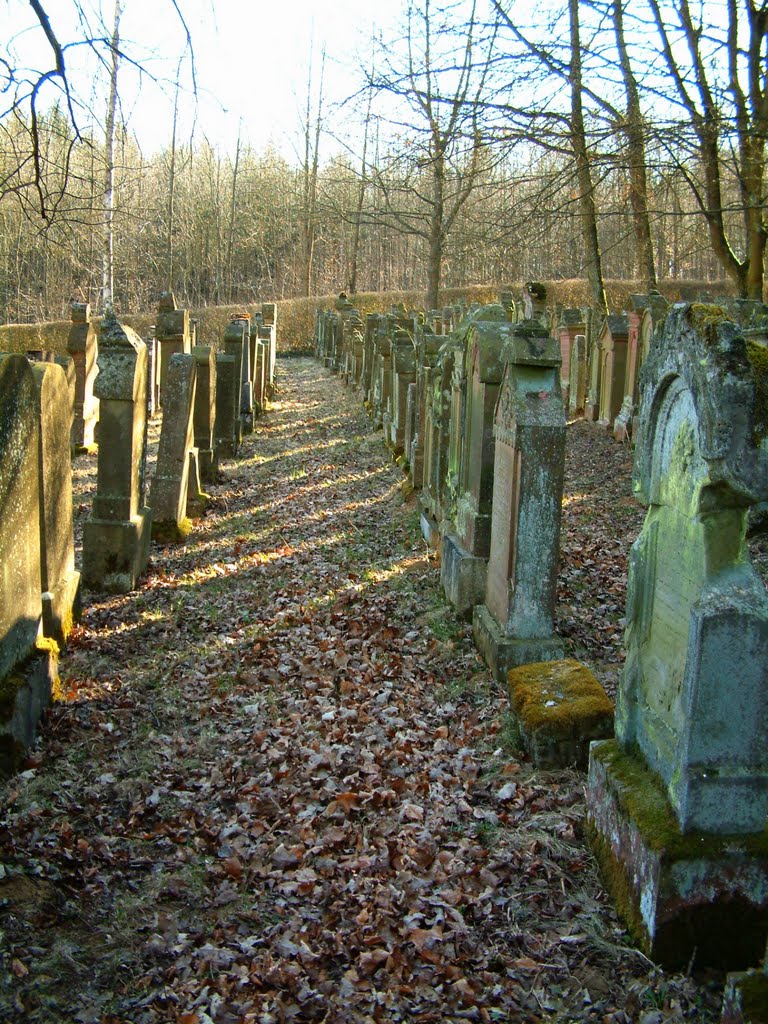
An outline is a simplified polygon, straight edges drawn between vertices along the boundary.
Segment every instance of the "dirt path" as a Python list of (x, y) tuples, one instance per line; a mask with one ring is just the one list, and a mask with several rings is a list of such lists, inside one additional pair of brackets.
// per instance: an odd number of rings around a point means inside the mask
[[(582, 775), (535, 772), (509, 747), (505, 699), (476, 657), (468, 627), (458, 623), (441, 600), (438, 566), (421, 541), (415, 497), (404, 501), (400, 477), (354, 394), (309, 360), (281, 362), (278, 400), (213, 490), (211, 507), (183, 548), (157, 550), (141, 590), (122, 598), (87, 595), (88, 612), (61, 665), (66, 700), (53, 709), (25, 771), (0, 790), (5, 815), (0, 823), (0, 1020), (89, 1024), (457, 1021), (578, 1022), (716, 1021), (718, 986), (660, 974), (630, 946), (601, 889), (582, 835)], [(605, 540), (614, 513), (584, 496), (595, 466), (617, 486), (605, 459), (628, 460), (620, 450), (584, 462), (594, 434), (572, 433), (560, 621), (578, 649), (616, 666), (620, 629), (603, 599), (621, 606), (627, 527), (621, 522), (605, 575), (589, 567)], [(81, 464), (77, 476), (79, 516), (87, 514), (93, 467)], [(598, 632), (585, 626), (579, 607), (598, 621)]]

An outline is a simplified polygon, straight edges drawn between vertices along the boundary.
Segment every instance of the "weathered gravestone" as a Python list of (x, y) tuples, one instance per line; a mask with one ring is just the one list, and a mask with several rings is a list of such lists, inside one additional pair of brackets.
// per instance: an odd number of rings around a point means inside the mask
[(416, 352), (411, 334), (401, 329), (395, 329), (392, 336), (391, 358), (392, 376), (392, 387), (389, 414), (385, 413), (383, 418), (385, 434), (385, 441), (397, 458), (404, 453), (408, 386), (416, 381)]
[(275, 302), (263, 302), (262, 310), (263, 325), (269, 332), (266, 368), (266, 380), (267, 398), (272, 398), (275, 386), (275, 375), (277, 344), (277, 307)]
[(64, 644), (71, 630), (80, 617), (80, 573), (75, 570), (70, 443), (70, 393), (64, 370), (56, 364), (38, 363), (32, 368), (35, 381), (39, 422), (39, 450), (40, 542), (43, 633), (60, 644)]
[[(511, 331), (503, 306), (491, 305), (479, 310), (467, 327), (466, 374), (466, 402), (460, 434), (459, 481), (455, 518), (446, 524), (442, 544), (441, 580), (446, 596), (460, 615), (471, 615), (473, 606), (482, 602), (485, 593), (487, 561), (490, 549), (494, 454), (493, 417), (504, 367), (503, 350)], [(452, 409), (452, 437), (457, 432)]]
[(71, 444), (76, 452), (92, 448), (95, 442), (95, 431), (99, 416), (99, 403), (94, 393), (94, 383), (97, 371), (96, 362), (98, 349), (95, 329), (91, 321), (90, 304), (73, 302), (71, 306), (72, 326), (70, 330), (66, 348), (74, 363), (76, 377), (74, 415), (71, 433)]
[(627, 360), (627, 347), (629, 324), (626, 314), (609, 314), (602, 324), (598, 339), (599, 361), (599, 380), (598, 423), (610, 430), (620, 411), (624, 395), (624, 384)]
[(190, 323), (189, 310), (177, 308), (175, 297), (172, 292), (163, 292), (160, 297), (155, 331), (158, 353), (156, 364), (156, 375), (160, 407), (164, 401), (163, 396), (168, 365), (172, 355), (178, 353), (191, 353)]
[(747, 509), (768, 494), (766, 359), (749, 351), (738, 329), (718, 307), (678, 305), (668, 317), (663, 332), (656, 335), (645, 366), (635, 464), (635, 491), (648, 508), (645, 525), (631, 552), (627, 606), (626, 658), (617, 701), (616, 740), (592, 745), (588, 791), (589, 825), (604, 876), (636, 940), (648, 955), (665, 965), (739, 967), (755, 963), (764, 955), (768, 928), (768, 686), (768, 596), (749, 560), (745, 539)]
[(191, 529), (187, 514), (188, 496), (191, 492), (194, 501), (201, 499), (198, 472), (197, 449), (194, 444), (194, 414), (196, 383), (196, 361), (191, 354), (175, 353), (169, 361), (165, 385), (163, 421), (158, 451), (156, 472), (152, 480), (150, 503), (152, 511), (152, 535), (155, 540), (174, 543), (186, 539)]
[(237, 368), (236, 357), (232, 354), (217, 352), (215, 357), (216, 381), (214, 435), (214, 447), (217, 461), (221, 458), (234, 458), (241, 442), (239, 410), (239, 378)]
[(235, 376), (233, 398), (235, 407), (236, 437), (235, 451), (229, 453), (221, 453), (233, 456), (242, 442), (244, 419), (241, 402), (244, 358), (244, 352), (247, 348), (249, 343), (249, 319), (238, 315), (232, 319), (225, 329), (224, 340), (224, 348), (225, 354), (233, 356)]
[(510, 667), (562, 658), (563, 644), (554, 634), (553, 617), (555, 603), (565, 451), (565, 420), (559, 380), (560, 344), (533, 320), (512, 326), (502, 354), (504, 372), (494, 417), (493, 433), (495, 437), (489, 553), (484, 602), (475, 608), (473, 623), (475, 642), (497, 680), (504, 682)]
[(8, 774), (15, 770), (25, 747), (32, 742), (37, 721), (50, 700), (57, 677), (57, 660), (52, 648), (38, 647), (42, 613), (41, 588), (39, 485), (39, 427), (35, 381), (27, 359), (20, 355), (0, 355), (0, 568), (0, 746), (0, 773)]
[(561, 310), (557, 329), (562, 363), (561, 361), (560, 373), (561, 385), (564, 395), (568, 395), (571, 381), (571, 360), (577, 337), (586, 335), (586, 318), (583, 309), (569, 307)]
[(94, 387), (100, 402), (100, 413), (97, 488), (91, 520), (85, 524), (83, 543), (83, 583), (91, 589), (120, 593), (132, 590), (148, 562), (151, 531), (151, 510), (144, 506), (143, 462), (144, 458), (147, 400), (147, 349), (144, 343), (134, 331), (118, 322), (114, 315), (107, 315), (102, 322), (99, 337), (98, 375)]
[(243, 313), (241, 319), (245, 321), (244, 325), (241, 355), (240, 414), (243, 433), (252, 433), (254, 426), (254, 413), (252, 367), (251, 362), (251, 318), (249, 313)]
[(214, 442), (214, 429), (216, 409), (216, 363), (214, 350), (208, 346), (194, 346), (191, 352), (196, 364), (196, 380), (194, 410), (194, 444), (198, 451), (198, 458), (200, 477), (203, 483), (212, 483), (216, 481), (218, 470), (218, 455)]
[(581, 334), (575, 336), (570, 355), (570, 373), (568, 395), (568, 416), (572, 419), (584, 416), (585, 408), (587, 384), (587, 358), (586, 353), (587, 347), (586, 336)]

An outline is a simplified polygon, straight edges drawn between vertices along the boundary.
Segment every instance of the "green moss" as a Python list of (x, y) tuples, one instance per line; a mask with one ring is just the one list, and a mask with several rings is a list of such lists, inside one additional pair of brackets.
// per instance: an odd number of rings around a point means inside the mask
[(193, 525), (190, 519), (185, 517), (178, 522), (172, 521), (158, 522), (152, 521), (152, 540), (161, 544), (180, 544), (185, 543), (193, 529)]
[(74, 445), (74, 455), (77, 456), (83, 455), (94, 456), (98, 453), (98, 444), (95, 443), (87, 445)]
[(18, 673), (12, 673), (0, 680), (0, 720), (9, 719), (13, 713), (17, 694), (24, 685), (26, 680), (22, 674)]
[(647, 952), (651, 950), (651, 938), (641, 914), (633, 883), (624, 864), (613, 853), (610, 842), (594, 828), (592, 822), (588, 819), (586, 825), (587, 836), (597, 861), (607, 890), (610, 894), (618, 913), (635, 943), (641, 949)]
[(701, 858), (714, 859), (739, 851), (752, 856), (768, 857), (768, 830), (757, 834), (721, 836), (697, 831), (682, 833), (661, 781), (645, 764), (640, 757), (624, 752), (613, 739), (592, 748), (591, 756), (603, 764), (615, 784), (617, 801), (622, 810), (638, 829), (646, 845), (668, 861), (689, 860)]
[(512, 706), (526, 733), (532, 733), (544, 728), (553, 738), (569, 736), (588, 723), (613, 716), (613, 705), (602, 688), (588, 668), (575, 660), (530, 663), (510, 670), (508, 677)]
[(699, 332), (707, 343), (716, 344), (718, 340), (718, 330), (720, 325), (730, 319), (724, 308), (718, 305), (701, 303), (693, 303), (690, 307), (688, 313), (688, 320), (692, 327)]
[(748, 339), (746, 343), (747, 355), (751, 366), (755, 392), (755, 397), (753, 411), (753, 440), (758, 445), (768, 434), (768, 348)]

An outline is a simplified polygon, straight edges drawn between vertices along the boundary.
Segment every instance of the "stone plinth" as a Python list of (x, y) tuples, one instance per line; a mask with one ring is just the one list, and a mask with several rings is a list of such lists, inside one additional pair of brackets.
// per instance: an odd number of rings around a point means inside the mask
[(163, 292), (160, 298), (156, 320), (155, 335), (158, 353), (155, 363), (159, 405), (163, 406), (165, 381), (171, 356), (177, 353), (191, 353), (190, 319), (188, 309), (178, 309), (173, 292)]
[(640, 759), (625, 753), (615, 741), (607, 740), (591, 745), (588, 784), (588, 829), (603, 877), (635, 943), (647, 956), (668, 970), (713, 967), (727, 970), (758, 964), (764, 956), (768, 931), (768, 835), (720, 835), (694, 830), (682, 833), (661, 784)]
[(582, 769), (587, 768), (590, 741), (612, 737), (613, 731), (613, 706), (592, 672), (578, 661), (570, 659), (526, 664), (509, 671), (507, 678), (513, 715), (523, 747), (538, 767), (550, 769), (576, 766)]
[(147, 397), (147, 348), (136, 333), (108, 314), (102, 322), (99, 340), (98, 374), (94, 390), (100, 401), (99, 447), (97, 489), (91, 520), (85, 524), (83, 546), (83, 582), (89, 589), (121, 593), (133, 590), (148, 561), (151, 529), (151, 510), (144, 506), (143, 460), (145, 441)]
[(239, 395), (236, 356), (224, 353), (216, 353), (215, 361), (216, 369), (216, 391), (215, 402), (214, 445), (217, 458), (234, 458), (240, 445), (241, 438), (239, 425), (240, 421), (236, 403)]
[(446, 597), (460, 615), (471, 615), (474, 606), (482, 602), (485, 592), (486, 567), (490, 551), (494, 461), (493, 417), (504, 367), (503, 350), (511, 332), (503, 307), (495, 305), (483, 309), (472, 321), (467, 332), (467, 387), (459, 466), (459, 492), (454, 519), (443, 530), (441, 580)]
[(214, 430), (216, 403), (216, 366), (214, 350), (208, 346), (193, 346), (192, 353), (196, 366), (196, 380), (194, 410), (194, 445), (197, 449), (200, 478), (203, 483), (215, 483), (218, 472), (218, 454), (214, 445)]
[(69, 388), (63, 369), (56, 364), (40, 363), (33, 367), (38, 402), (39, 432), (40, 553), (43, 624), (43, 634), (63, 645), (81, 613), (80, 592), (80, 573), (75, 570), (70, 442)]
[(91, 320), (90, 304), (85, 303), (71, 303), (72, 324), (67, 343), (67, 350), (74, 362), (76, 381), (75, 388), (74, 415), (71, 432), (71, 444), (76, 452), (91, 449), (95, 443), (95, 431), (99, 416), (99, 402), (94, 393), (94, 383), (97, 371), (96, 361), (98, 352), (96, 333)]
[[(696, 960), (736, 967), (754, 963), (744, 959), (758, 933), (764, 950), (767, 931), (765, 861), (742, 851), (762, 849), (768, 803), (768, 601), (762, 582), (750, 563), (745, 537), (748, 508), (768, 496), (768, 456), (760, 443), (768, 425), (764, 402), (764, 355), (752, 352), (737, 328), (718, 307), (679, 305), (670, 313), (642, 371), (644, 379), (634, 471), (635, 491), (648, 510), (643, 530), (631, 550), (627, 605), (626, 659), (617, 697), (616, 736), (622, 763), (603, 758), (588, 792), (588, 811), (609, 885), (620, 886), (628, 917), (641, 917), (654, 953), (665, 963), (686, 962), (697, 949)], [(687, 901), (666, 900), (666, 875), (657, 907), (646, 893), (646, 842), (632, 839), (631, 826), (643, 830), (632, 807), (628, 810), (627, 841), (613, 842), (619, 783), (634, 772), (649, 771), (657, 780), (669, 817), (685, 840), (698, 833), (711, 837), (709, 845), (701, 845), (685, 883), (696, 898), (697, 914), (689, 915)], [(728, 933), (729, 905), (743, 918), (746, 946)], [(654, 937), (663, 931), (678, 938), (663, 943)]]
[[(196, 383), (196, 361), (191, 354), (176, 353), (169, 360), (165, 387), (163, 421), (159, 445), (156, 471), (152, 481), (150, 503), (153, 518), (152, 535), (154, 539), (166, 542), (176, 542), (186, 539), (191, 528), (187, 515), (187, 502), (189, 481), (190, 453), (194, 447), (193, 421)], [(196, 463), (198, 453), (195, 449), (194, 458)]]

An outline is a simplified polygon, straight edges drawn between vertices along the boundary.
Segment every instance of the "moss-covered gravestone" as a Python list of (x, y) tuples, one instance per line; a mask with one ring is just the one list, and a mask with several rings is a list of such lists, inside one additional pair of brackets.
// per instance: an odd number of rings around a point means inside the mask
[(705, 965), (740, 967), (758, 962), (764, 954), (768, 929), (768, 685), (768, 599), (762, 582), (750, 563), (745, 540), (747, 509), (768, 495), (766, 364), (761, 351), (750, 352), (739, 330), (718, 307), (678, 305), (654, 340), (644, 369), (635, 466), (635, 491), (648, 508), (644, 527), (631, 552), (627, 609), (626, 658), (617, 700), (616, 739), (592, 745), (588, 791), (589, 824), (605, 878), (635, 937), (650, 957), (670, 966)]
[(487, 560), (490, 552), (494, 462), (494, 412), (504, 367), (503, 350), (512, 330), (502, 306), (494, 305), (483, 309), (472, 321), (467, 332), (467, 352), (466, 397), (459, 463), (459, 483), (455, 519), (447, 523), (442, 542), (441, 580), (446, 596), (459, 614), (471, 616), (473, 607), (482, 602), (485, 594)]
[(388, 427), (389, 433), (384, 439), (396, 457), (403, 453), (405, 445), (405, 431), (407, 407), (408, 386), (416, 381), (416, 353), (412, 336), (406, 331), (398, 329), (393, 332), (392, 343), (392, 394), (389, 419), (385, 419), (385, 431)]
[(32, 367), (36, 388), (39, 423), (39, 462), (41, 581), (44, 635), (62, 645), (80, 617), (80, 573), (75, 570), (71, 463), (70, 452), (70, 392), (64, 369), (56, 364), (38, 363)]
[(186, 538), (191, 528), (187, 515), (187, 504), (190, 479), (190, 466), (197, 469), (197, 450), (194, 445), (194, 428), (193, 423), (196, 385), (196, 360), (191, 354), (175, 353), (169, 361), (165, 385), (163, 421), (159, 445), (156, 471), (152, 481), (150, 500), (153, 539), (163, 542), (177, 542)]
[(55, 650), (39, 643), (42, 616), (40, 538), (39, 428), (38, 401), (34, 378), (27, 359), (20, 355), (0, 355), (0, 775), (14, 771), (25, 747), (32, 742), (36, 725), (42, 711), (49, 702), (56, 679)]
[(554, 633), (553, 616), (555, 603), (565, 451), (565, 421), (559, 376), (560, 354), (559, 342), (534, 321), (525, 321), (510, 327), (511, 334), (503, 352), (504, 373), (494, 419), (495, 440), (488, 570), (483, 602), (474, 609), (473, 627), (476, 644), (497, 679), (505, 682), (508, 670), (514, 666), (562, 658), (563, 646)]
[(76, 452), (90, 449), (95, 444), (95, 431), (99, 416), (99, 402), (94, 393), (94, 385), (97, 369), (96, 365), (98, 350), (96, 333), (91, 320), (90, 304), (73, 302), (71, 306), (72, 326), (70, 330), (66, 349), (74, 362), (76, 375), (74, 414), (71, 432), (71, 443)]
[(111, 314), (102, 321), (99, 339), (98, 374), (94, 388), (100, 404), (99, 445), (97, 487), (91, 520), (85, 524), (83, 543), (83, 582), (89, 589), (121, 593), (133, 590), (148, 561), (151, 531), (151, 512), (144, 504), (143, 479), (148, 377), (148, 359), (146, 345), (132, 329), (124, 326)]

